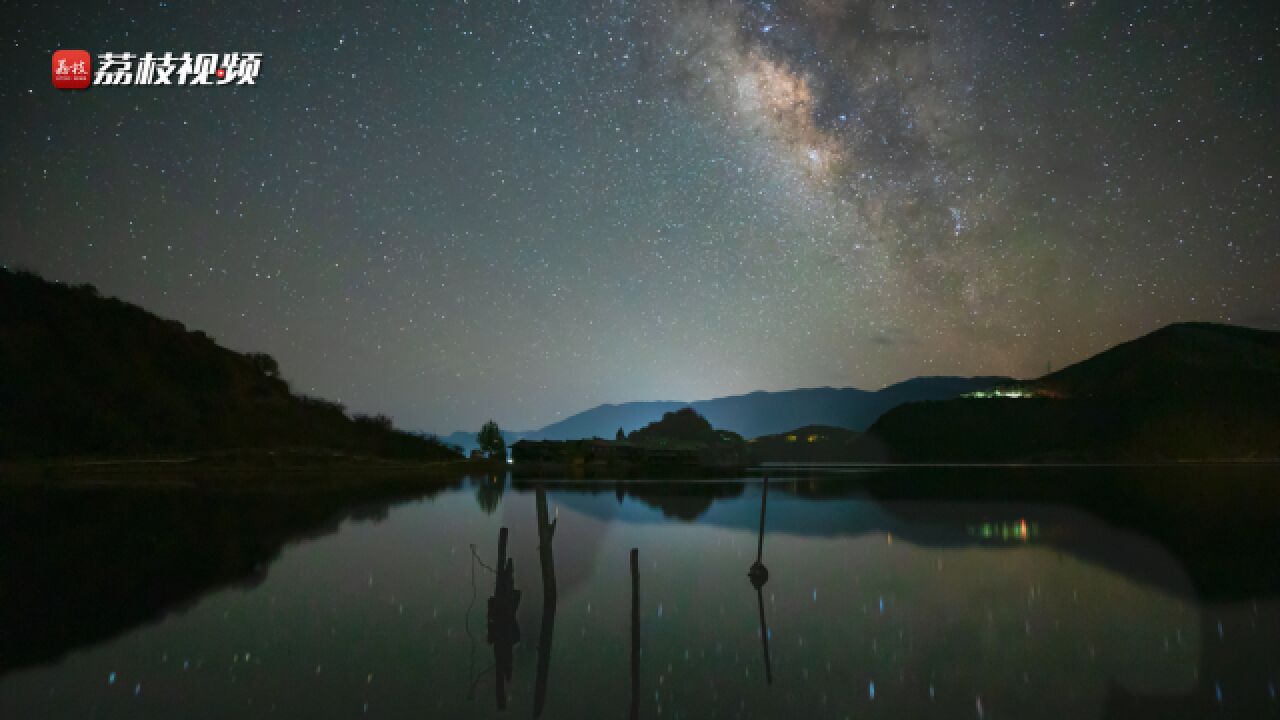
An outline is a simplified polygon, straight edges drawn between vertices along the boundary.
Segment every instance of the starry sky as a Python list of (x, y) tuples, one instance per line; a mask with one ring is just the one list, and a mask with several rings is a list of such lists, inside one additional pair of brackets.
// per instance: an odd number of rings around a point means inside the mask
[[(513, 429), (536, 428), (601, 402), (696, 398), (829, 384), (871, 389), (921, 374), (1041, 374), (1172, 321), (1212, 320), (1280, 330), (1280, 121), (1280, 3), (1009, 0), (901, 3), (880, 0), (473, 2), (446, 3), (24, 3), (6, 11), (6, 66), (0, 84), (0, 262), (62, 281), (88, 284), (205, 331), (230, 348), (274, 354), (295, 389), (392, 416), (401, 427), (442, 432), (471, 428), (490, 417)], [(263, 52), (257, 85), (220, 87), (101, 87), (70, 93), (50, 86), (50, 55), (57, 49), (123, 52)]]

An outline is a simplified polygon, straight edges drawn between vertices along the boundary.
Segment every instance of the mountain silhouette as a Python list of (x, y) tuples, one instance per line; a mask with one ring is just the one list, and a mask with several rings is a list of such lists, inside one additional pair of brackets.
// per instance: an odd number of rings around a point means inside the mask
[(1010, 389), (1028, 397), (963, 398), (907, 404), (887, 412), (867, 432), (883, 441), (894, 461), (1006, 461), (1014, 460), (1139, 461), (1272, 459), (1280, 456), (1280, 333), (1212, 323), (1178, 323), (1160, 329), (1035, 380), (1011, 384)]
[(188, 330), (179, 322), (163, 319), (118, 299), (101, 297), (93, 286), (70, 286), (46, 281), (33, 274), (0, 268), (0, 447), (0, 458), (87, 456), (102, 457), (154, 454), (302, 448), (357, 455), (429, 460), (458, 458), (460, 454), (437, 441), (394, 429), (386, 416), (349, 416), (341, 405), (292, 393), (275, 360), (262, 353), (241, 354), (220, 346), (202, 332)]
[[(820, 387), (771, 392), (761, 391), (700, 401), (646, 401), (599, 405), (537, 430), (518, 432), (503, 432), (509, 444), (519, 439), (565, 440), (596, 437), (613, 438), (619, 428), (629, 434), (669, 413), (689, 406), (718, 429), (731, 431), (748, 438), (779, 433), (810, 424), (831, 426), (854, 430), (865, 430), (884, 412), (905, 402), (945, 399), (1011, 382), (1007, 377), (940, 377), (917, 377), (874, 391), (851, 388)], [(457, 432), (444, 437), (446, 441), (467, 448), (475, 445), (475, 432)]]

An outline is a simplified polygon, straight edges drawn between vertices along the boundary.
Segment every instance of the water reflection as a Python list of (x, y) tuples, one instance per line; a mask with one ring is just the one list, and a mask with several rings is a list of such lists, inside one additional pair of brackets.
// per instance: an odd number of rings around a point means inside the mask
[(762, 644), (766, 684), (772, 684), (772, 672), (769, 651), (769, 633), (766, 621), (763, 596), (763, 588), (769, 579), (769, 573), (762, 561), (767, 499), (769, 482), (767, 477), (762, 481), (760, 511), (760, 525), (758, 534), (756, 559), (748, 571), (748, 576), (752, 585), (756, 591), (758, 604), (760, 633)]
[(540, 565), (543, 590), (543, 603), (538, 645), (537, 673), (536, 678), (533, 717), (541, 717), (545, 703), (553, 640), (557, 597), (554, 554), (552, 542), (557, 520), (550, 520), (547, 505), (546, 490), (540, 486), (536, 490), (536, 506), (538, 529)]
[(630, 676), (631, 686), (630, 719), (635, 720), (639, 717), (640, 697), (640, 619), (639, 562), (638, 548), (631, 548), (629, 555), (629, 562), (631, 582), (631, 634), (630, 657)]
[(475, 496), (478, 507), (487, 514), (493, 514), (499, 506), (506, 487), (506, 479), (495, 474), (488, 474), (475, 483)]
[[(787, 477), (700, 485), (639, 482), (529, 485), (503, 477), (470, 479), (425, 498), (412, 493), (350, 507), (339, 500), (178, 492), (5, 493), (0, 501), (0, 634), (29, 642), (0, 644), (0, 717), (216, 717), (277, 714), (287, 716), (484, 717), (499, 713), (552, 717), (864, 716), (1251, 717), (1274, 715), (1280, 620), (1275, 479), (1262, 470), (1249, 477), (1215, 476), (1215, 493), (1205, 493), (1201, 471), (1144, 479), (1105, 473), (1048, 490), (1024, 477), (957, 483), (955, 477)], [(485, 597), (486, 643), (480, 645), (469, 610)], [(542, 603), (519, 601), (537, 563)], [(744, 568), (758, 602), (744, 598)], [(537, 642), (521, 642), (521, 630), (535, 627)]]
[(520, 640), (520, 628), (516, 615), (521, 599), (521, 591), (515, 587), (514, 569), (514, 559), (507, 556), (508, 528), (502, 527), (499, 532), (494, 595), (489, 598), (487, 608), (487, 632), (486, 641), (493, 646), (495, 685), (498, 710), (505, 709), (507, 704), (506, 683), (511, 680), (513, 669), (513, 648)]

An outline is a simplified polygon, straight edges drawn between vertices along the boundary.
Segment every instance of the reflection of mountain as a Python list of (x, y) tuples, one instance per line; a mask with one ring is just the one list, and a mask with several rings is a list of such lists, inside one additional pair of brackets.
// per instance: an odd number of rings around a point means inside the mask
[(135, 626), (156, 620), (222, 586), (256, 586), (286, 543), (333, 533), (345, 519), (381, 521), (392, 502), (445, 491), (450, 485), (439, 485), (425, 491), (421, 485), (397, 491), (385, 489), (295, 493), (204, 493), (187, 489), (102, 488), (55, 491), (9, 487), (0, 492), (0, 615), (5, 640), (0, 646), (0, 674), (21, 667), (53, 661), (73, 648), (99, 642)]
[[(1225, 467), (1151, 470), (1118, 469), (997, 471), (974, 469), (897, 470), (851, 474), (844, 480), (793, 478), (773, 481), (768, 532), (809, 536), (887, 534), (920, 546), (999, 546), (1032, 542), (1047, 545), (1175, 593), (1210, 598), (1232, 598), (1280, 591), (1280, 563), (1273, 552), (1254, 556), (1248, 548), (1280, 546), (1280, 526), (1273, 522), (1274, 508), (1280, 500), (1280, 486), (1255, 469)], [(671, 506), (689, 513), (704, 504), (711, 504), (697, 519), (700, 523), (753, 531), (759, 518), (753, 492), (739, 499), (743, 487), (736, 483), (620, 484), (618, 490), (672, 517)], [(583, 513), (625, 522), (662, 522), (662, 517), (639, 507), (592, 502), (581, 496), (561, 494), (560, 502)], [(1036, 532), (1028, 539), (1009, 527), (1025, 521), (1036, 526)], [(996, 531), (985, 535), (983, 524), (992, 524)], [(714, 497), (734, 499), (711, 503)]]
[[(548, 486), (556, 491), (557, 502), (592, 517), (612, 520), (620, 518), (601, 508), (614, 508), (614, 504), (597, 502), (592, 498), (604, 494), (616, 497), (619, 505), (625, 497), (631, 497), (660, 512), (663, 517), (691, 522), (704, 517), (717, 500), (740, 497), (746, 485), (740, 482), (705, 482), (685, 480), (676, 482), (666, 481), (625, 481), (607, 482), (595, 481), (570, 483), (555, 482)], [(519, 480), (514, 487), (526, 492), (531, 490), (538, 484), (525, 480)]]
[[(1242, 661), (1269, 657), (1259, 639), (1239, 637), (1248, 627), (1264, 633), (1276, 631), (1278, 591), (1275, 552), (1279, 532), (1268, 519), (1280, 489), (1255, 468), (1060, 471), (981, 469), (847, 473), (845, 478), (800, 477), (770, 481), (765, 551), (779, 596), (756, 601), (783, 637), (774, 673), (782, 679), (771, 692), (785, 692), (871, 641), (850, 627), (877, 636), (882, 646), (853, 663), (860, 670), (898, 652), (913, 658), (903, 666), (886, 663), (893, 671), (865, 671), (891, 697), (896, 715), (973, 713), (975, 693), (989, 710), (1023, 691), (1074, 699), (1081, 688), (1046, 679), (1063, 678), (1066, 683), (1101, 672), (1109, 689), (1097, 694), (1108, 717), (1203, 717), (1222, 708), (1214, 698), (1220, 684), (1227, 698), (1225, 706), (1241, 717), (1253, 717), (1246, 709), (1273, 708), (1266, 697), (1269, 666)], [(631, 496), (633, 486), (615, 486), (621, 495), (617, 503), (601, 491), (609, 486), (581, 483), (582, 491), (559, 490), (559, 503), (603, 522), (648, 525), (626, 531), (626, 537), (655, 537), (676, 531), (659, 508), (668, 502), (660, 495), (678, 488), (649, 482), (644, 499)], [(758, 485), (746, 485), (742, 495), (714, 501), (697, 523), (742, 531), (723, 546), (754, 552), (761, 509)], [(719, 599), (702, 604), (707, 584), (717, 586), (728, 579), (707, 566), (712, 561), (682, 557), (682, 579), (700, 588), (664, 598), (708, 623), (724, 604)], [(825, 615), (809, 602), (808, 581), (833, 596), (862, 582), (870, 595), (870, 617), (855, 604), (836, 612), (839, 619), (822, 628), (831, 640), (798, 629)], [(939, 658), (962, 647), (982, 669), (941, 672), (936, 704), (909, 706), (925, 696), (919, 673)], [(885, 631), (885, 606), (874, 607), (877, 592), (890, 600), (889, 612), (909, 627), (906, 651)], [(734, 655), (732, 670), (754, 683), (761, 668), (755, 653)], [(1007, 674), (995, 657), (1038, 656), (1046, 664), (1012, 665)], [(678, 487), (684, 494), (721, 492), (713, 482)], [(1103, 627), (1101, 635), (1061, 634), (1061, 627)], [(919, 691), (902, 698), (899, 666)], [(1023, 685), (1023, 669), (1048, 686), (1033, 691)], [(983, 675), (990, 684), (974, 686), (956, 679)], [(945, 560), (948, 575), (933, 577), (933, 562)], [(1002, 628), (997, 650), (990, 647), (994, 622)], [(1047, 649), (1047, 637), (1069, 638), (1064, 646)], [(1059, 707), (1043, 714), (1088, 717)], [(699, 578), (686, 573), (690, 565), (710, 577)], [(1206, 485), (1217, 488), (1214, 499), (1204, 497)], [(1190, 665), (1179, 665), (1171, 657), (1190, 658)]]
[(868, 431), (886, 443), (893, 459), (908, 461), (983, 461), (1075, 459), (1127, 460), (1280, 458), (1280, 337), (1280, 333), (1205, 323), (1175, 324), (1110, 349), (1067, 368), (1012, 388), (1014, 397), (965, 398), (903, 405), (884, 414)]
[[(1240, 656), (1267, 644), (1230, 636), (1244, 627), (1271, 638), (1279, 631), (1280, 564), (1277, 560), (1280, 530), (1272, 520), (1280, 491), (1270, 474), (1253, 468), (1149, 469), (995, 471), (974, 469), (851, 473), (843, 480), (800, 477), (771, 482), (768, 525), (769, 535), (825, 536), (882, 534), (887, 542), (934, 548), (1008, 548), (1011, 558), (1028, 557), (1015, 551), (1029, 544), (1052, 548), (1115, 574), (1178, 597), (1196, 599), (1198, 625), (1181, 626), (1192, 646), (1199, 642), (1201, 678), (1170, 695), (1143, 681), (1140, 670), (1125, 674), (1121, 666), (1107, 693), (1106, 717), (1193, 718), (1223, 712), (1223, 700), (1237, 712), (1275, 707), (1267, 694), (1276, 681), (1265, 664), (1241, 664)], [(561, 493), (561, 501), (585, 513), (629, 523), (663, 523), (659, 511), (663, 486), (650, 484), (639, 503), (606, 503), (585, 494)], [(717, 500), (698, 519), (699, 523), (753, 532), (761, 508), (750, 486), (743, 496)], [(718, 493), (715, 483), (679, 486), (685, 503), (690, 492)], [(1122, 638), (1133, 631), (1123, 625), (1116, 630)]]
[(662, 512), (664, 517), (677, 519), (687, 522), (692, 522), (703, 516), (717, 500), (740, 497), (745, 487), (740, 483), (711, 483), (703, 485), (692, 485), (688, 483), (654, 486), (650, 483), (619, 484), (619, 490)]
[[(519, 439), (565, 440), (599, 437), (612, 439), (619, 428), (629, 433), (659, 419), (665, 413), (690, 406), (717, 428), (735, 432), (747, 438), (786, 431), (809, 423), (863, 430), (885, 411), (906, 402), (947, 399), (1010, 381), (1001, 377), (916, 377), (872, 392), (853, 388), (809, 388), (775, 392), (759, 392), (692, 402), (678, 401), (633, 402), (601, 405), (576, 414), (538, 430), (503, 433), (509, 445)], [(475, 432), (456, 432), (443, 439), (469, 449), (475, 445)]]
[[(515, 647), (510, 709), (522, 712), (537, 692), (546, 692), (546, 717), (563, 717), (566, 702), (586, 702), (566, 690), (600, 686), (625, 703), (625, 687), (599, 675), (625, 668), (626, 548), (639, 545), (645, 562), (643, 695), (646, 703), (657, 687), (702, 701), (677, 678), (744, 677), (777, 700), (762, 713), (800, 705), (801, 669), (817, 672), (831, 660), (844, 672), (873, 669), (885, 702), (902, 667), (913, 693), (894, 702), (928, 702), (916, 668), (956, 665), (957, 653), (990, 650), (987, 608), (996, 605), (1000, 650), (1030, 663), (1085, 657), (1043, 646), (1042, 624), (1023, 641), (1024, 583), (1047, 577), (1045, 599), (1066, 636), (1079, 627), (1098, 628), (1103, 670), (1079, 662), (1079, 673), (1031, 670), (1040, 691), (1069, 694), (1048, 677), (1117, 677), (1126, 694), (1113, 692), (1114, 709), (1146, 713), (1153, 693), (1189, 691), (1191, 671), (1173, 684), (1148, 682), (1159, 659), (1126, 676), (1130, 651), (1145, 652), (1176, 627), (1187, 636), (1179, 658), (1203, 657), (1201, 683), (1188, 707), (1211, 711), (1217, 671), (1228, 693), (1265, 691), (1264, 669), (1241, 668), (1243, 633), (1275, 630), (1277, 529), (1270, 522), (1278, 491), (1259, 469), (1186, 469), (1147, 474), (1130, 470), (899, 470), (775, 478), (770, 484), (764, 555), (771, 576), (762, 596), (753, 592), (746, 573), (759, 541), (760, 487), (745, 482), (547, 484), (547, 514), (556, 521), (554, 567), (560, 602), (552, 618), (539, 597), (539, 517), (533, 486), (517, 483), (502, 494), (493, 517), (476, 507), (471, 486), (419, 513), (408, 505), (375, 531), (355, 527), (297, 554), (322, 567), (336, 557), (346, 566), (363, 558), (403, 555), (383, 567), (408, 577), (425, 570), (418, 584), (400, 584), (408, 611), (387, 610), (381, 583), (344, 610), (360, 627), (383, 607), (380, 628), (361, 651), (340, 638), (330, 647), (338, 654), (404, 648), (413, 694), (441, 688), (467, 643), (461, 627), (468, 603), (466, 543), (475, 542), (487, 563), (494, 558), (497, 526), (510, 526), (510, 552), (525, 599), (517, 613), (524, 640)], [(292, 533), (320, 535), (346, 517), (385, 517), (386, 497), (349, 512), (340, 506), (362, 498), (261, 497), (174, 491), (96, 490), (83, 493), (8, 492), (0, 498), (0, 627), (13, 642), (0, 647), (0, 672), (11, 671), (105, 639), (236, 581), (257, 582)], [(992, 664), (937, 677), (938, 707), (973, 709), (969, 681), (1004, 682), (1002, 670)], [(761, 677), (763, 641), (755, 636), (760, 609), (767, 613), (773, 686)], [(285, 561), (259, 593), (294, 587)], [(657, 686), (657, 673), (682, 657), (693, 665)], [(324, 596), (334, 575), (322, 569), (305, 587)], [(210, 613), (193, 611), (191, 633), (207, 633)], [(293, 639), (310, 637), (310, 611), (305, 606)], [(1076, 582), (1087, 613), (1081, 616), (1070, 598)], [(479, 609), (495, 578), (483, 570)], [(905, 648), (916, 648), (903, 666), (888, 658)], [(1020, 678), (1002, 690), (1007, 700), (1023, 689)], [(875, 613), (880, 593), (890, 600), (889, 615)], [(697, 527), (665, 519), (699, 514)], [(699, 654), (723, 640), (733, 652)], [(935, 559), (944, 557), (948, 575), (934, 575)], [(425, 634), (401, 645), (405, 627)], [(1203, 598), (1245, 599), (1207, 606)], [(1070, 645), (1083, 653), (1092, 638)], [(421, 667), (433, 678), (422, 690)]]
[(908, 518), (923, 518), (939, 503), (1030, 503), (1083, 511), (1100, 520), (1093, 528), (1055, 535), (1041, 523), (1044, 542), (1132, 577), (1159, 584), (1140, 563), (1126, 557), (1114, 537), (1126, 531), (1150, 538), (1170, 552), (1185, 567), (1200, 598), (1219, 600), (1280, 593), (1280, 555), (1273, 550), (1280, 546), (1280, 525), (1274, 522), (1276, 506), (1280, 506), (1280, 469), (1242, 466), (1191, 466), (1175, 468), (1039, 468), (990, 470), (957, 468), (922, 471), (895, 471), (865, 475), (862, 483), (879, 504)]

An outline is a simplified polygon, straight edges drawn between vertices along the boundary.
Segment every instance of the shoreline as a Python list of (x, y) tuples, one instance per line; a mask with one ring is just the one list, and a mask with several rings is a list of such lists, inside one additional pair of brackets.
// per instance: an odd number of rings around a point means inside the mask
[(744, 466), (688, 466), (528, 463), (515, 464), (473, 460), (421, 461), (345, 455), (289, 452), (246, 455), (172, 455), (138, 458), (88, 458), (10, 461), (0, 462), (0, 487), (81, 487), (96, 486), (251, 490), (328, 491), (365, 487), (422, 485), (427, 486), (471, 476), (510, 475), (515, 482), (635, 481), (640, 480), (666, 481), (733, 480), (751, 482), (776, 472), (780, 478), (808, 472), (863, 474), (900, 470), (1068, 470), (1230, 468), (1280, 468), (1280, 459), (1226, 459), (1153, 462), (951, 463), (770, 462)]
[(442, 481), (456, 480), (470, 474), (490, 474), (497, 470), (497, 464), (464, 460), (424, 461), (323, 453), (282, 452), (227, 455), (171, 455), (135, 458), (82, 458), (0, 461), (0, 486), (97, 486), (186, 487), (239, 489), (330, 490), (413, 483), (435, 484)]

